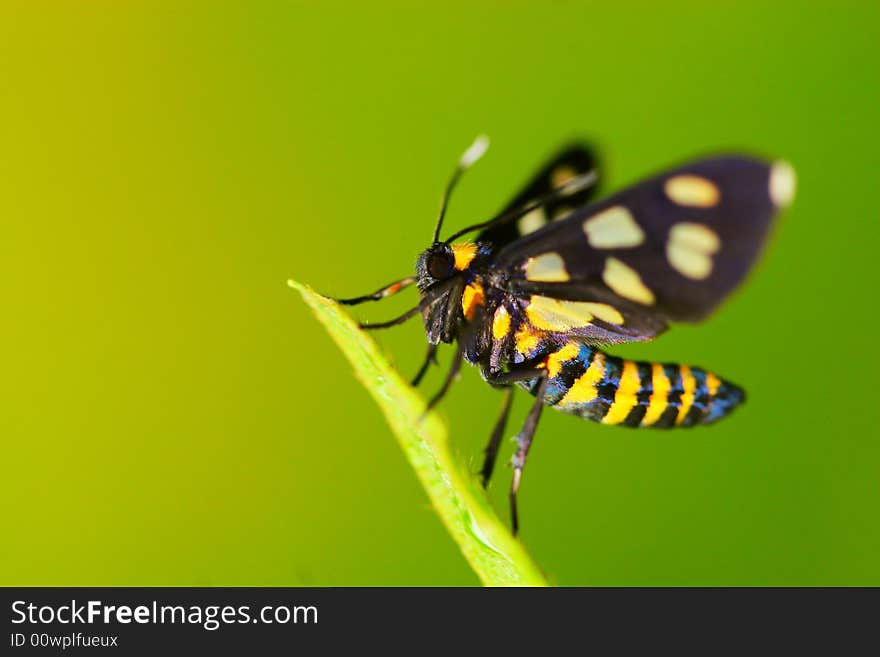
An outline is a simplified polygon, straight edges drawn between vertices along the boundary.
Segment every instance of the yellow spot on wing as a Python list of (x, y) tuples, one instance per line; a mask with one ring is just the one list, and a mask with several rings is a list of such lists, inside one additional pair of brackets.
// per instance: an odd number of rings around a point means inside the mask
[(721, 241), (718, 235), (710, 228), (704, 224), (689, 222), (681, 222), (676, 224), (671, 228), (666, 248), (667, 259), (673, 268), (686, 277), (697, 280), (705, 279), (711, 274), (713, 267), (713, 261), (712, 256), (721, 248)]
[(531, 353), (537, 348), (540, 343), (540, 334), (532, 330), (527, 324), (523, 324), (515, 335), (516, 350), (523, 355), (527, 355)]
[(654, 424), (662, 415), (668, 405), (668, 398), (671, 385), (669, 380), (666, 376), (662, 366), (655, 362), (652, 366), (652, 391), (646, 413), (641, 423), (641, 426), (649, 426)]
[(570, 280), (570, 276), (566, 270), (562, 257), (556, 252), (548, 252), (535, 257), (529, 258), (525, 267), (525, 273), (527, 280), (545, 282), (566, 282)]
[(518, 224), (518, 228), (520, 235), (526, 235), (539, 229), (547, 223), (547, 217), (543, 208), (539, 207), (534, 209), (519, 219)]
[(694, 401), (695, 395), (696, 380), (691, 371), (690, 367), (681, 364), (680, 369), (683, 391), (677, 417), (674, 424), (679, 424), (684, 420)]
[(599, 249), (628, 248), (640, 245), (644, 239), (644, 234), (627, 208), (621, 205), (613, 206), (594, 215), (583, 222), (583, 229), (591, 246)]
[(476, 309), (484, 303), (485, 299), (483, 288), (481, 284), (475, 282), (466, 286), (463, 291), (462, 298), (462, 309), (466, 319), (470, 320), (473, 316)]
[(655, 297), (652, 291), (646, 287), (638, 273), (626, 264), (615, 258), (609, 257), (606, 261), (602, 276), (603, 280), (609, 288), (622, 297), (646, 305), (654, 305)]
[[(623, 325), (625, 320), (621, 313), (615, 308), (608, 304), (593, 302), (579, 302), (590, 312), (597, 318), (609, 324)], [(566, 302), (569, 303), (580, 303), (578, 302)]]
[(772, 202), (778, 207), (787, 207), (794, 198), (796, 187), (796, 176), (793, 167), (787, 162), (781, 160), (774, 163), (771, 169), (769, 181), (769, 192)]
[(717, 205), (721, 196), (719, 189), (714, 183), (707, 179), (696, 175), (684, 174), (670, 178), (665, 182), (664, 191), (668, 198), (678, 205), (685, 206), (707, 208)]
[(580, 348), (576, 343), (568, 343), (557, 351), (548, 356), (546, 363), (546, 367), (549, 377), (553, 378), (557, 376), (561, 370), (563, 363), (574, 358), (579, 354)]
[(477, 246), (475, 243), (465, 242), (466, 243), (453, 244), (452, 248), (454, 256), (454, 265), (457, 270), (462, 271), (466, 269), (474, 258), (477, 252)]
[(576, 170), (570, 166), (566, 165), (561, 165), (554, 169), (551, 174), (551, 184), (554, 189), (562, 186), (574, 179), (579, 174)]
[(591, 302), (578, 302), (559, 300), (542, 296), (532, 296), (526, 309), (526, 314), (531, 324), (538, 329), (557, 332), (564, 332), (572, 329), (590, 325), (594, 317), (611, 324), (623, 325), (624, 317), (613, 307), (607, 304)]
[(602, 423), (614, 425), (624, 421), (633, 407), (638, 403), (637, 394), (641, 386), (637, 365), (633, 361), (623, 360), (623, 367), (618, 387), (612, 404), (603, 418)]
[(595, 352), (594, 357), (592, 361), (584, 374), (576, 380), (572, 386), (558, 404), (563, 407), (574, 404), (587, 403), (596, 398), (597, 394), (596, 384), (602, 380), (605, 368), (605, 356), (600, 352)]
[(559, 205), (553, 209), (552, 218), (553, 221), (557, 221), (571, 213), (575, 209), (571, 206), (567, 205)]
[(493, 320), (492, 328), (493, 338), (497, 341), (502, 340), (508, 333), (510, 328), (511, 320), (510, 316), (505, 306), (501, 305), (496, 310)]

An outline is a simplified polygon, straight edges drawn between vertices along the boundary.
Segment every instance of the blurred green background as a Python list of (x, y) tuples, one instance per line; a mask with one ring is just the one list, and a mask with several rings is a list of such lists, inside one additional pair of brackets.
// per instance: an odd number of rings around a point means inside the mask
[[(523, 540), (556, 583), (601, 585), (880, 584), (876, 338), (878, 30), (877, 2), (468, 3), (109, 2), (3, 3), (0, 11), (0, 272), (3, 285), (0, 502), (0, 583), (40, 585), (470, 585), (478, 583), (437, 519), (380, 415), (337, 350), (284, 281), (293, 276), (331, 294), (360, 294), (411, 271), (417, 253), (427, 245), (442, 185), (463, 148), (484, 131), (494, 145), (464, 181), (450, 211), (448, 228), (486, 218), (564, 140), (582, 135), (599, 143), (605, 155), (607, 191), (698, 153), (738, 147), (794, 162), (800, 190), (753, 277), (712, 320), (699, 327), (678, 327), (653, 344), (618, 349), (615, 354), (702, 364), (747, 387), (751, 401), (726, 422), (689, 432), (637, 432), (593, 425), (555, 412), (545, 414), (522, 490)], [(469, 368), (443, 407), (459, 450), (475, 468), (501, 399)], [(383, 346), (409, 375), (425, 349), (419, 325), (413, 323), (379, 336)], [(413, 300), (409, 295), (357, 313), (375, 320), (391, 317)], [(501, 468), (490, 494), (505, 518), (508, 470)], [(520, 397), (514, 424), (528, 406)]]

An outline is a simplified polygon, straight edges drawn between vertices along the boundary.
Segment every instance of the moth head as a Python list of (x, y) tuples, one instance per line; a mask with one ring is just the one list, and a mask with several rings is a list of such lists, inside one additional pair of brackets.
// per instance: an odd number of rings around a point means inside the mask
[(443, 242), (434, 244), (420, 255), (417, 262), (418, 285), (420, 289), (424, 290), (436, 284), (447, 280), (456, 273), (454, 248)]
[(461, 293), (460, 270), (456, 268), (456, 254), (453, 247), (445, 243), (435, 243), (419, 256), (417, 263), (418, 286), (422, 292), (423, 301), (431, 299), (423, 308), (422, 313), (423, 321), (430, 344), (449, 343), (454, 339), (456, 315), (451, 310), (456, 307), (454, 296)]

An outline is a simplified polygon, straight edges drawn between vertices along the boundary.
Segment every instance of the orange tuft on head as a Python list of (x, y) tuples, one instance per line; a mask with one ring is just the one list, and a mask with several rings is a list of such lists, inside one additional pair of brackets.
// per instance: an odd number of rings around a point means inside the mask
[(454, 265), (456, 270), (463, 271), (468, 267), (476, 255), (477, 251), (477, 247), (476, 243), (466, 242), (465, 243), (453, 244), (452, 248), (454, 256)]

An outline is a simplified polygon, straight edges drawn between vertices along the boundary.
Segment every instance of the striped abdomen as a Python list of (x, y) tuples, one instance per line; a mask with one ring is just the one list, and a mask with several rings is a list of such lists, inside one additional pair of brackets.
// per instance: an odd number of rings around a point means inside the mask
[[(704, 370), (684, 365), (637, 362), (614, 357), (583, 344), (569, 343), (549, 355), (545, 362), (550, 379), (545, 402), (564, 412), (607, 424), (659, 428), (686, 427), (714, 422), (729, 413), (745, 399), (742, 389)], [(532, 391), (536, 382), (532, 381), (522, 386)]]

